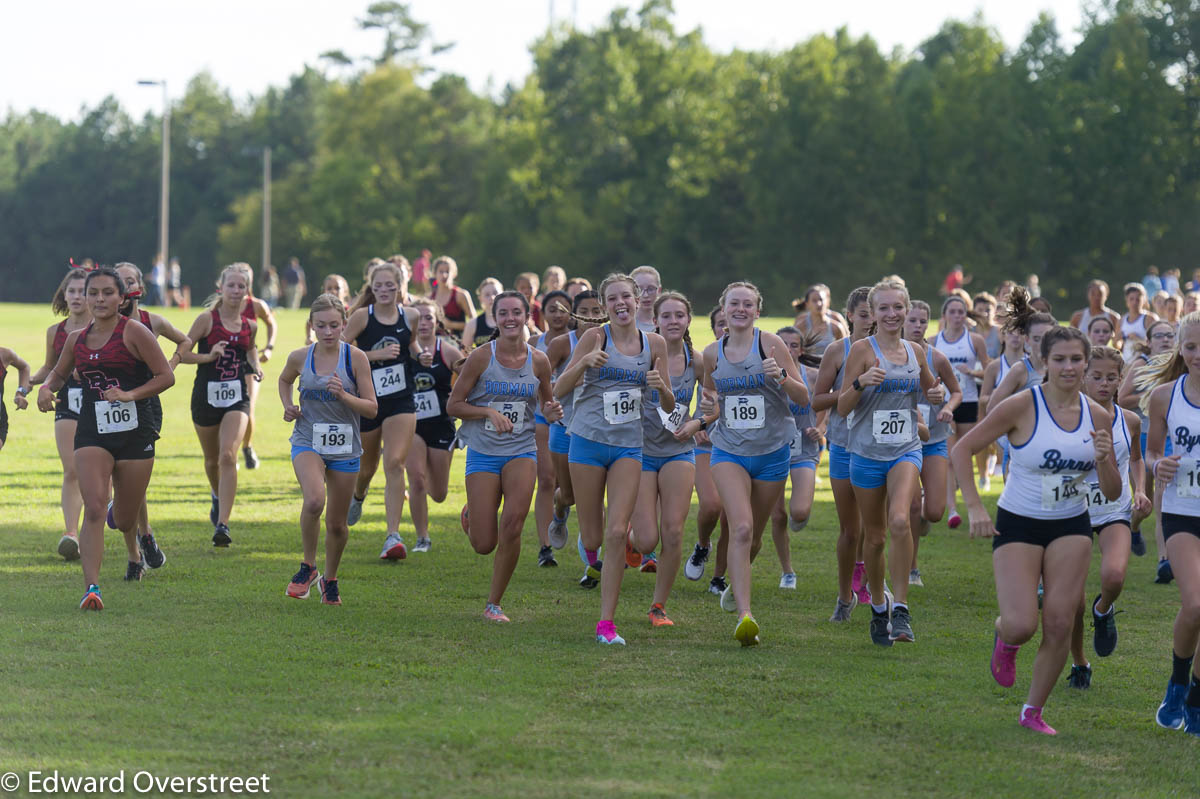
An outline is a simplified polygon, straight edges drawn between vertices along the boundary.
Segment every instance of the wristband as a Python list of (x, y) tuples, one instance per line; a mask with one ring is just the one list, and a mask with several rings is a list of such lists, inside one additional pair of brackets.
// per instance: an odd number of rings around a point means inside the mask
[(858, 378), (857, 378), (852, 382), (852, 386), (854, 390), (861, 392), (865, 389), (861, 384)]
[(31, 390), (31, 389), (21, 386), (16, 389), (16, 394), (23, 397), (27, 397)]

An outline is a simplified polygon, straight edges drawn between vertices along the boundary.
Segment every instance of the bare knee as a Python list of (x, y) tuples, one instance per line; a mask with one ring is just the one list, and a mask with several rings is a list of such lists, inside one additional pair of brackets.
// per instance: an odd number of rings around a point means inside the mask
[(889, 520), (888, 528), (893, 536), (907, 536), (911, 533), (909, 517), (907, 513), (894, 513)]
[(1005, 643), (1016, 645), (1024, 643), (1032, 639), (1037, 630), (1037, 618), (1027, 619), (1011, 619), (1006, 617), (1003, 621), (1003, 627)]
[(327, 516), (325, 527), (327, 537), (338, 539), (343, 539), (348, 538), (349, 532), (349, 528), (344, 519), (340, 520), (330, 520)]
[(1070, 637), (1074, 627), (1077, 608), (1071, 608), (1070, 610), (1060, 609), (1044, 609), (1042, 618), (1043, 638), (1054, 643), (1060, 643)]
[(306, 497), (302, 504), (302, 514), (308, 516), (320, 516), (324, 510), (325, 502), (325, 498), (321, 496), (319, 497)]
[(730, 525), (731, 542), (741, 546), (752, 544), (753, 534), (752, 524), (748, 522), (738, 522)]
[(427, 485), (427, 478), (424, 471), (409, 471), (408, 476), (410, 491), (415, 494), (424, 494), (428, 492)]
[(482, 555), (486, 555), (490, 554), (495, 550), (497, 542), (495, 538), (483, 539), (477, 539), (472, 536), (471, 543), (473, 548), (476, 553)]
[(225, 450), (220, 453), (218, 463), (220, 469), (224, 470), (235, 469), (237, 465), (237, 456), (235, 451), (231, 450)]
[(1103, 589), (1110, 592), (1119, 592), (1123, 587), (1125, 576), (1125, 567), (1112, 565), (1106, 566), (1102, 565), (1101, 570), (1101, 584)]
[(941, 496), (940, 498), (928, 497), (926, 499), (924, 510), (924, 519), (931, 523), (936, 523), (941, 521), (945, 513), (946, 507), (945, 496)]
[(405, 459), (396, 455), (387, 455), (386, 450), (382, 459), (384, 467), (386, 473), (392, 475), (403, 473), (404, 463)]

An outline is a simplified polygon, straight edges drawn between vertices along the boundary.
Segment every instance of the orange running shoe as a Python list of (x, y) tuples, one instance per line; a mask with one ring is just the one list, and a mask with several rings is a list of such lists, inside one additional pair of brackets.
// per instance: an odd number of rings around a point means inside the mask
[(101, 593), (98, 585), (91, 584), (81, 601), (79, 606), (81, 610), (103, 610), (104, 606), (101, 597)]
[(648, 613), (649, 621), (653, 627), (673, 626), (673, 621), (669, 619), (665, 613), (664, 606), (660, 603), (654, 603)]

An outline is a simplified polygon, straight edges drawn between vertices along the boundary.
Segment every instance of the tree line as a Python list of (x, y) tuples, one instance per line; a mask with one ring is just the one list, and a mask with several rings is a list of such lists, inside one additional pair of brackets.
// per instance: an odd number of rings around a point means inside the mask
[[(171, 254), (182, 258), (189, 282), (204, 291), (223, 263), (260, 259), (261, 150), (273, 148), (273, 251), (277, 264), (297, 255), (311, 278), (339, 271), (355, 285), (368, 258), (428, 249), (456, 257), (464, 285), (560, 263), (571, 274), (594, 276), (648, 262), (703, 307), (734, 277), (758, 282), (776, 314), (813, 281), (831, 285), (835, 298), (883, 273), (900, 272), (926, 297), (955, 263), (976, 277), (973, 289), (1038, 272), (1046, 296), (1081, 303), (1086, 280), (1099, 276), (1118, 284), (1140, 276), (1148, 264), (1192, 270), (1200, 236), (1200, 0), (1111, 0), (1088, 14), (1080, 42), (1068, 51), (1052, 18), (1043, 14), (1013, 51), (982, 20), (948, 21), (913, 52), (882, 52), (875, 41), (839, 30), (776, 52), (714, 52), (698, 31), (676, 31), (669, 2), (652, 0), (636, 11), (618, 9), (594, 31), (554, 28), (532, 44), (533, 71), (495, 96), (475, 92), (455, 73), (429, 74), (425, 55), (441, 48), (401, 3), (374, 3), (360, 23), (385, 33), (382, 54), (364, 60), (332, 52), (279, 86), (240, 104), (208, 74), (197, 75), (172, 107)], [(132, 119), (112, 97), (66, 121), (41, 112), (9, 113), (0, 125), (0, 300), (38, 301), (47, 299), (70, 257), (150, 263), (157, 238), (159, 118)]]

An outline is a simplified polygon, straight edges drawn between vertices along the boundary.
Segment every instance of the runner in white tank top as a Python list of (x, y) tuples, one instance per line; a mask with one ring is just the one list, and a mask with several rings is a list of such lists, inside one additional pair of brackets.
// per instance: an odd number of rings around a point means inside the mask
[(1148, 300), (1144, 286), (1136, 281), (1125, 285), (1124, 290), (1127, 313), (1120, 318), (1120, 331), (1121, 345), (1124, 358), (1127, 364), (1137, 356), (1139, 347), (1144, 347), (1149, 344), (1147, 327), (1158, 318), (1155, 314), (1147, 312)]

